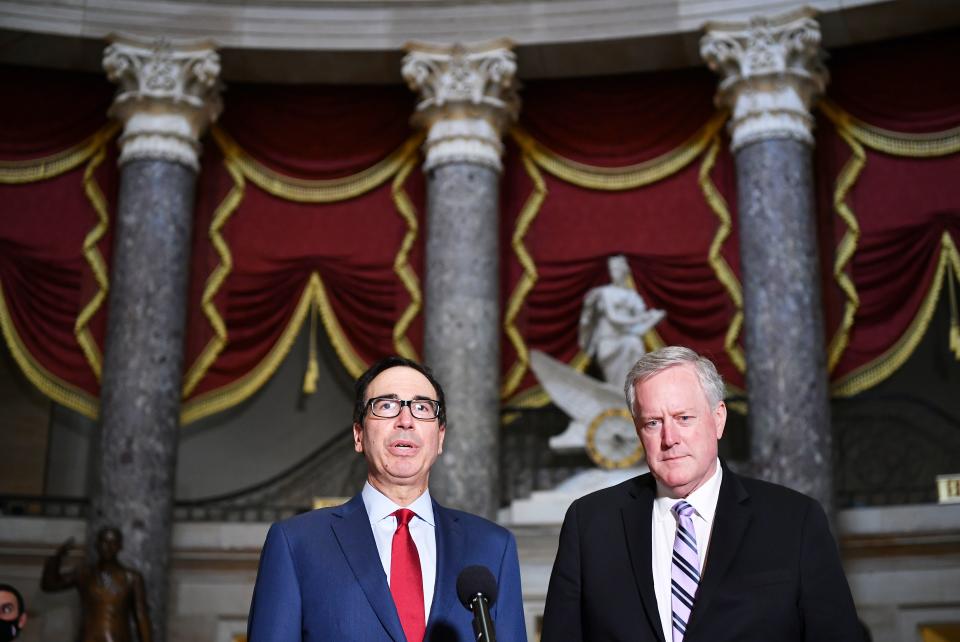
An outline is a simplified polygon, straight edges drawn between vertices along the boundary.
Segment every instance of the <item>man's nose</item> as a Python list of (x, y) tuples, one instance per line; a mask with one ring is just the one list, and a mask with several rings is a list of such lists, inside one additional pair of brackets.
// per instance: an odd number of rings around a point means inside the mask
[(677, 443), (678, 435), (677, 430), (672, 418), (665, 418), (661, 430), (661, 440), (664, 447), (669, 448)]
[(414, 426), (415, 419), (412, 414), (412, 410), (409, 404), (402, 406), (399, 414), (397, 417), (397, 425), (402, 428), (413, 428)]

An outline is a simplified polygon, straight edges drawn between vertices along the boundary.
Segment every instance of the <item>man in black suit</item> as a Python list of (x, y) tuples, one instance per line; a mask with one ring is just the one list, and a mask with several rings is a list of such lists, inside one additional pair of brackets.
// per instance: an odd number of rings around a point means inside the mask
[(628, 374), (624, 392), (651, 472), (574, 501), (565, 518), (546, 600), (542, 639), (546, 642), (562, 641), (717, 642), (860, 642), (863, 634), (825, 513), (814, 499), (780, 486), (739, 476), (720, 464), (716, 451), (726, 420), (723, 383), (712, 362), (685, 347), (668, 347), (643, 356)]

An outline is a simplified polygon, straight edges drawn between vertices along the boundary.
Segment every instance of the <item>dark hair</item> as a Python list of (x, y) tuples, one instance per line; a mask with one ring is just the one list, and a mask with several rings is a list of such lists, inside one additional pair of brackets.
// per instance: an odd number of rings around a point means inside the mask
[(23, 615), (26, 612), (24, 600), (20, 592), (14, 587), (8, 584), (0, 583), (0, 591), (4, 591), (13, 594), (17, 601), (19, 612), (18, 617)]
[(366, 392), (371, 381), (384, 371), (396, 367), (406, 367), (414, 369), (423, 375), (435, 389), (439, 406), (438, 419), (438, 424), (444, 427), (446, 423), (445, 406), (445, 397), (442, 387), (434, 377), (430, 369), (410, 359), (397, 356), (390, 356), (376, 362), (355, 381), (355, 401), (353, 417), (354, 423), (361, 425), (367, 408)]

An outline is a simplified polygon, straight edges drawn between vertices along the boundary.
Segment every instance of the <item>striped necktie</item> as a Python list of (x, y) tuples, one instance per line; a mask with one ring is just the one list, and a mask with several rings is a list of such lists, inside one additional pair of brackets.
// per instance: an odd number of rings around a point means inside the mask
[(672, 642), (683, 642), (700, 579), (699, 563), (695, 531), (691, 517), (695, 511), (691, 505), (681, 499), (671, 510), (677, 515), (678, 522), (673, 551), (671, 570), (672, 618)]

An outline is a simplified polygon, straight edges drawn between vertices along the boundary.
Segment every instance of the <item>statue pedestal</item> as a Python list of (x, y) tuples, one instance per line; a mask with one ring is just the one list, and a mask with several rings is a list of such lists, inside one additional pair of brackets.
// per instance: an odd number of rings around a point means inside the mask
[(547, 491), (536, 491), (527, 498), (516, 500), (499, 512), (498, 522), (512, 525), (561, 524), (568, 508), (573, 501), (589, 493), (618, 484), (648, 471), (646, 466), (631, 468), (612, 470), (591, 469), (581, 472), (564, 481), (555, 488)]

